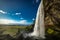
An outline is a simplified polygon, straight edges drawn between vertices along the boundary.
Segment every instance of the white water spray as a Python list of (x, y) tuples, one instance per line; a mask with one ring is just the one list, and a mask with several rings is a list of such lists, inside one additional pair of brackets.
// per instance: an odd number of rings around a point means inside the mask
[(36, 21), (35, 22), (34, 31), (31, 33), (29, 33), (29, 36), (33, 36), (38, 37), (45, 38), (45, 33), (44, 20), (44, 13), (43, 4), (43, 0), (41, 0), (41, 2), (38, 9), (37, 14)]

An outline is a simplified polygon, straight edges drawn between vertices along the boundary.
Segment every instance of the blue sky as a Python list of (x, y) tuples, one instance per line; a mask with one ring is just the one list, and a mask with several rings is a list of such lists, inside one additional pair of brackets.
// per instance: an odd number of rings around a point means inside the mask
[(23, 25), (27, 24), (26, 25), (32, 24), (35, 19), (36, 19), (36, 15), (38, 7), (40, 3), (40, 0), (0, 0), (0, 24), (25, 24)]

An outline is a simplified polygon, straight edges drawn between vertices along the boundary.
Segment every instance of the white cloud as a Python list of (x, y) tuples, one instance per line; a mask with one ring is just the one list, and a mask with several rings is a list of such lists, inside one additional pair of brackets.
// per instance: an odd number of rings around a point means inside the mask
[(23, 24), (27, 24), (27, 20), (22, 20), (18, 23)]
[(6, 14), (6, 12), (2, 10), (0, 10), (0, 14)]
[(15, 21), (13, 20), (4, 19), (0, 19), (0, 24), (6, 24), (15, 23)]
[(32, 20), (34, 21), (36, 19), (33, 18)]
[(20, 19), (25, 19), (21, 17)]
[(14, 15), (20, 15), (22, 13), (17, 13)]
[(21, 15), (21, 13), (14, 13), (16, 14), (11, 14), (14, 15)]
[(32, 24), (26, 21), (28, 20), (22, 20), (18, 21), (6, 19), (0, 19), (0, 24), (8, 24), (6, 25), (11, 24), (20, 24), (25, 25)]

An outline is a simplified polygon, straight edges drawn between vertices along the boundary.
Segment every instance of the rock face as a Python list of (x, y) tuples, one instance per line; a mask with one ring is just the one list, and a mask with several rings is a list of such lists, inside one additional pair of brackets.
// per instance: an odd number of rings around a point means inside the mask
[[(59, 33), (58, 35), (54, 35), (54, 34), (49, 36), (48, 34), (47, 40), (60, 40), (60, 35), (59, 37), (60, 33), (60, 4), (60, 0), (44, 0), (43, 2), (44, 6), (45, 18), (45, 26), (47, 27), (51, 26), (50, 27), (55, 31), (59, 32)], [(53, 27), (54, 28), (52, 28), (52, 27)]]
[(60, 26), (59, 23), (60, 25), (60, 0), (44, 0), (43, 2), (44, 6), (45, 16), (45, 25), (51, 25)]

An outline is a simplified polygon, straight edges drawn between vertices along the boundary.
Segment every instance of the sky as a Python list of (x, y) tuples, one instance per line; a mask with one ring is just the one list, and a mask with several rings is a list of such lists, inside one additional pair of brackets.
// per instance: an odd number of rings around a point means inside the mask
[(36, 16), (39, 4), (40, 4), (40, 0), (0, 0), (0, 24), (18, 24), (29, 25), (33, 23), (33, 22), (36, 18)]

